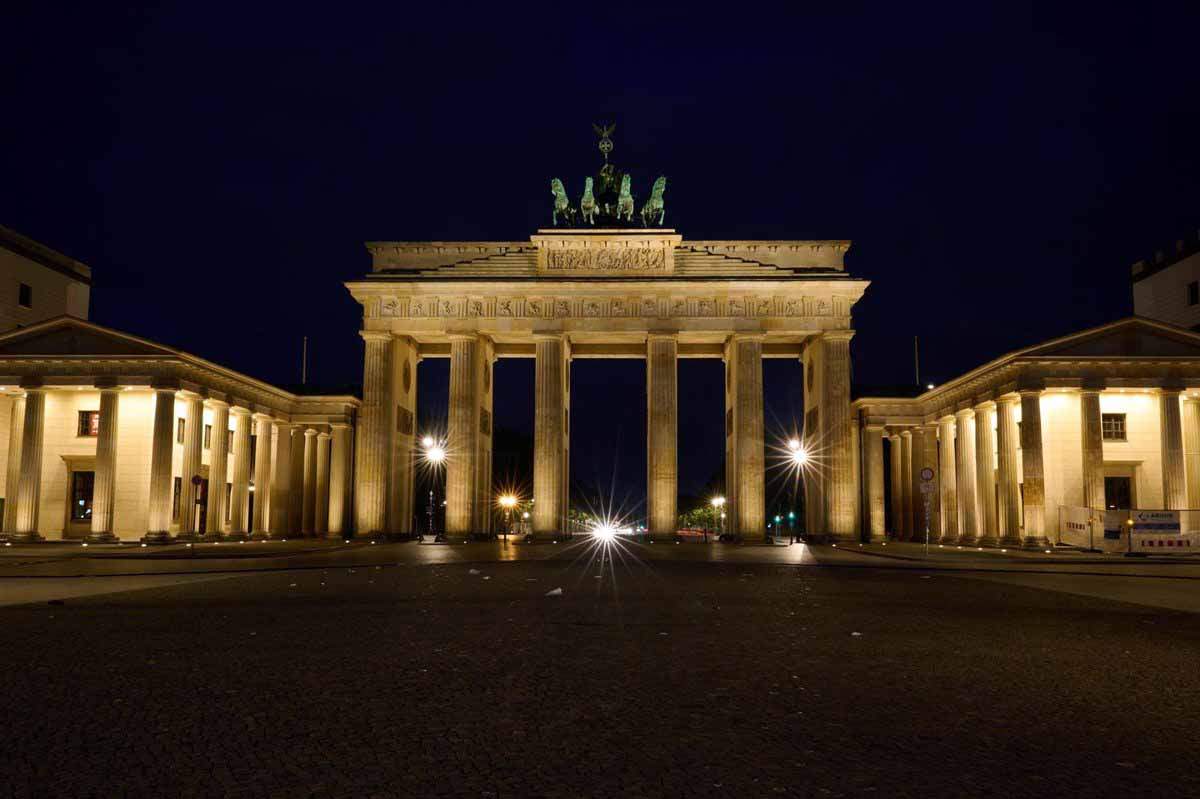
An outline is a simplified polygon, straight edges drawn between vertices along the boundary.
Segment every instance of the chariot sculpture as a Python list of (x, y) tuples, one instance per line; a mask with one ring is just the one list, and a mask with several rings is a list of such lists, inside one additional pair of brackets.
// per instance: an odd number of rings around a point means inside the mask
[(653, 185), (649, 197), (640, 209), (636, 209), (631, 175), (620, 170), (608, 159), (613, 147), (611, 136), (615, 129), (615, 124), (592, 126), (599, 139), (598, 147), (605, 160), (595, 176), (584, 177), (584, 189), (577, 205), (571, 204), (564, 182), (558, 178), (551, 179), (551, 189), (553, 197), (552, 222), (553, 226), (582, 224), (605, 227), (631, 227), (640, 223), (642, 227), (661, 227), (665, 219), (664, 195), (667, 177), (659, 176)]

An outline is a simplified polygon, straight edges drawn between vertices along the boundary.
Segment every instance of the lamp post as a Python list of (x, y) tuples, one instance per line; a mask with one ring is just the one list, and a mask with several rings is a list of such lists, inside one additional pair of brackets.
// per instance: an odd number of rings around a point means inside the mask
[(518, 499), (513, 495), (507, 494), (499, 497), (499, 503), (505, 512), (505, 522), (504, 535), (506, 544), (511, 530), (511, 517), (512, 511), (518, 503)]
[(789, 532), (792, 543), (795, 543), (796, 539), (795, 530), (795, 515), (794, 511), (788, 511), (789, 528)]
[(422, 455), (427, 465), (431, 468), (433, 475), (433, 484), (430, 490), (427, 508), (428, 522), (428, 533), (434, 537), (435, 542), (442, 540), (442, 536), (434, 532), (435, 491), (440, 473), (440, 468), (446, 457), (445, 447), (431, 436), (427, 435), (422, 440)]
[[(719, 510), (724, 507), (726, 500), (723, 496), (716, 496), (711, 499), (710, 503), (713, 510), (713, 527), (718, 530), (718, 535), (723, 537), (723, 526), (724, 512)], [(718, 512), (720, 512), (720, 519), (723, 521), (718, 529)], [(704, 539), (707, 543), (707, 532)]]

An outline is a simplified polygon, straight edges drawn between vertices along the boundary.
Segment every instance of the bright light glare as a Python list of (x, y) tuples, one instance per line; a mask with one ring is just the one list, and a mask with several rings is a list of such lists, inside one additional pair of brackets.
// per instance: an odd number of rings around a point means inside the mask
[(499, 504), (506, 509), (512, 509), (517, 503), (517, 498), (512, 495), (504, 495), (499, 498)]
[(433, 447), (435, 442), (431, 436), (425, 436), (422, 440), (422, 446), (427, 449)]
[[(804, 466), (809, 462), (810, 458), (808, 451), (802, 446), (798, 446), (797, 448), (793, 448), (790, 456), (793, 463), (798, 466)], [(789, 442), (789, 448), (791, 443)]]
[(426, 459), (433, 464), (439, 464), (445, 460), (445, 452), (443, 448), (439, 446), (430, 446), (426, 452)]
[(725, 505), (726, 499), (722, 496), (718, 496), (711, 499), (711, 504), (714, 508), (721, 507)]
[(603, 541), (611, 541), (615, 539), (617, 533), (616, 528), (609, 523), (605, 522), (599, 522), (593, 528), (592, 532), (594, 537)]
[(791, 438), (787, 444), (789, 451), (795, 453), (801, 450), (802, 445), (799, 439), (795, 438)]

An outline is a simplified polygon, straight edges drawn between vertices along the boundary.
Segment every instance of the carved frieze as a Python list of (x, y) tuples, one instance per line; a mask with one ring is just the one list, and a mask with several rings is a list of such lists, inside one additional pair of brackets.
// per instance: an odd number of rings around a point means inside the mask
[(744, 296), (731, 297), (689, 296), (665, 298), (651, 297), (520, 297), (508, 296), (426, 297), (382, 297), (374, 304), (382, 317), (419, 319), (520, 318), (536, 319), (654, 317), (723, 318), (827, 317), (848, 315), (849, 303), (843, 298)]
[(546, 255), (546, 267), (547, 271), (564, 270), (611, 271), (665, 271), (667, 266), (666, 251), (662, 249), (634, 248), (595, 248), (593, 249), (559, 249), (549, 250)]

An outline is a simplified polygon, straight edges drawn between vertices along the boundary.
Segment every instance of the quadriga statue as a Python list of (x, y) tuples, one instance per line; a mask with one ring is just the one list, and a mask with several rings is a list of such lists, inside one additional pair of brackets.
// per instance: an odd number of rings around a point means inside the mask
[(598, 206), (596, 199), (593, 192), (593, 177), (585, 177), (585, 186), (580, 203), (580, 208), (582, 220), (594, 225)]
[(568, 200), (565, 188), (561, 180), (557, 178), (553, 178), (551, 182), (551, 187), (554, 198), (554, 205), (552, 213), (552, 222), (557, 227), (560, 217), (569, 224), (573, 221), (574, 213)]
[(626, 174), (621, 177), (620, 191), (617, 202), (616, 218), (619, 220), (623, 218), (627, 221), (632, 221), (632, 217), (634, 212), (634, 201), (631, 192), (631, 180), (630, 175)]
[(644, 226), (661, 226), (665, 218), (665, 209), (663, 197), (665, 190), (666, 176), (659, 176), (653, 185), (650, 197), (641, 209), (641, 218)]

